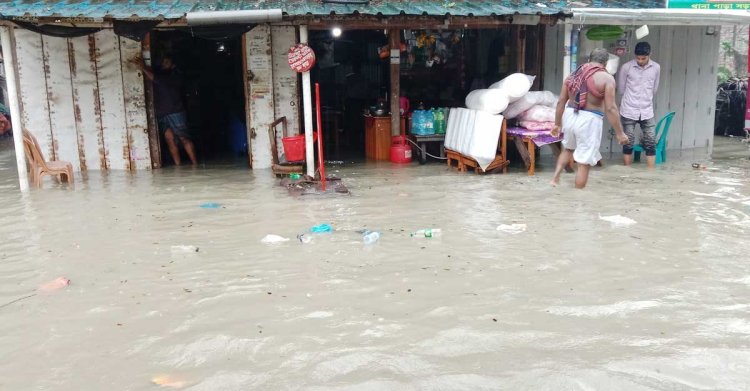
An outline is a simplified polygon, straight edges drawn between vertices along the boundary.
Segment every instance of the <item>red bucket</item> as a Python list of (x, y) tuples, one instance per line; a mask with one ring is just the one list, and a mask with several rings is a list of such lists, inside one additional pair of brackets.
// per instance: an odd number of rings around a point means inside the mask
[(282, 142), (285, 155), (287, 161), (292, 162), (302, 161), (305, 160), (305, 156), (306, 146), (304, 133), (298, 136), (284, 137), (282, 138)]

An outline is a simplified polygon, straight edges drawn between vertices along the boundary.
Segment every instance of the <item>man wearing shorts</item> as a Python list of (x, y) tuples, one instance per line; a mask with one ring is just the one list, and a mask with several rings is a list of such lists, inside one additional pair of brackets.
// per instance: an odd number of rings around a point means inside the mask
[(626, 166), (631, 165), (633, 158), (633, 148), (635, 141), (635, 126), (639, 125), (642, 132), (641, 144), (647, 157), (647, 164), (649, 168), (655, 168), (655, 151), (656, 143), (653, 99), (657, 91), (660, 79), (660, 65), (654, 61), (650, 59), (651, 48), (648, 42), (639, 42), (635, 48), (635, 58), (622, 66), (618, 75), (618, 92), (622, 94), (621, 109), (621, 118), (624, 131), (629, 140), (627, 144), (623, 145), (623, 159)]
[(582, 65), (564, 81), (556, 109), (555, 125), (552, 131), (552, 136), (559, 136), (561, 129), (564, 134), (562, 143), (564, 148), (559, 157), (551, 183), (554, 187), (559, 184), (560, 174), (572, 157), (578, 165), (575, 180), (575, 187), (581, 189), (586, 186), (590, 170), (602, 157), (599, 152), (603, 128), (603, 119), (605, 115), (614, 128), (619, 142), (624, 145), (628, 140), (619, 121), (619, 112), (615, 101), (616, 95), (615, 79), (605, 68), (610, 54), (604, 49), (598, 48), (592, 51), (588, 63)]
[(193, 165), (197, 164), (195, 148), (190, 136), (187, 120), (187, 115), (183, 107), (182, 88), (182, 77), (178, 72), (171, 57), (163, 56), (160, 69), (156, 71), (150, 69), (140, 62), (138, 63), (147, 78), (153, 82), (154, 88), (154, 104), (159, 127), (163, 133), (171, 156), (178, 167), (181, 163), (181, 159), (178, 143), (182, 145)]

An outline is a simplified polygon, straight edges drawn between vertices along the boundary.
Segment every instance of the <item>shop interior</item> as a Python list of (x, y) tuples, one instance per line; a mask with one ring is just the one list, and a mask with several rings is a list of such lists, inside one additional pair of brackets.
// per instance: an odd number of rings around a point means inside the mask
[[(518, 47), (519, 26), (503, 26), (491, 29), (425, 30), (401, 30), (400, 73), (401, 109), (407, 109), (406, 118), (412, 110), (454, 107), (463, 107), (466, 94), (475, 89), (484, 88), (510, 74), (524, 70), (538, 69), (542, 60), (539, 58), (542, 27), (524, 28), (526, 43), (522, 55)], [(363, 160), (365, 156), (365, 115), (390, 117), (390, 56), (387, 33), (382, 30), (343, 30), (337, 38), (330, 29), (311, 32), (310, 42), (317, 55), (317, 63), (312, 72), (313, 83), (320, 82), (323, 124), (326, 134), (325, 142), (327, 159), (340, 160)], [(410, 126), (406, 120), (407, 135)], [(525, 58), (519, 61), (519, 54)]]
[[(188, 125), (194, 142), (199, 163), (220, 164), (247, 164), (247, 141), (241, 39), (241, 34), (203, 38), (186, 30), (153, 31), (151, 43), (153, 66), (158, 67), (161, 58), (166, 54), (171, 56), (183, 78), (183, 104), (187, 114)], [(160, 132), (161, 154), (162, 166), (168, 166), (173, 164), (163, 137)], [(184, 161), (188, 161), (184, 151), (180, 148)]]

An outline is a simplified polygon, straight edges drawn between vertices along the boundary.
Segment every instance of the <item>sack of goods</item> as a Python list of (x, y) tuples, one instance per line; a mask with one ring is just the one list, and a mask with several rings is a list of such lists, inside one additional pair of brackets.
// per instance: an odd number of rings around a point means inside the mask
[(555, 109), (547, 106), (536, 105), (531, 108), (519, 116), (520, 121), (550, 122), (555, 122)]
[(557, 104), (558, 97), (550, 91), (533, 91), (526, 94), (521, 98), (510, 104), (506, 110), (503, 113), (506, 118), (511, 119), (516, 118), (529, 109), (536, 105), (540, 105), (544, 106), (553, 107)]
[(535, 76), (531, 76), (520, 73), (514, 73), (499, 81), (493, 84), (488, 88), (493, 89), (499, 89), (505, 91), (510, 103), (514, 102), (521, 98), (528, 93), (535, 79)]
[(465, 102), (467, 109), (482, 111), (493, 114), (498, 114), (504, 111), (508, 107), (509, 101), (508, 97), (504, 90), (498, 89), (481, 89), (470, 92), (467, 96)]

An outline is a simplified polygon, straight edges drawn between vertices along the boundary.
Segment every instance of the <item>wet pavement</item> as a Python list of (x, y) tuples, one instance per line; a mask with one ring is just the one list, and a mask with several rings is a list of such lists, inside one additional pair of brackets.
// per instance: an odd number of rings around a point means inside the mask
[[(550, 188), (551, 162), (547, 159), (532, 178), (517, 166), (507, 175), (460, 174), (439, 164), (403, 167), (381, 164), (334, 166), (327, 169), (342, 178), (351, 194), (291, 196), (266, 170), (251, 171), (228, 166), (197, 169), (163, 169), (152, 172), (95, 174), (77, 180), (73, 189), (48, 181), (43, 189), (19, 194), (13, 154), (4, 147), (0, 152), (1, 242), (0, 255), (0, 390), (144, 390), (164, 388), (215, 390), (750, 390), (750, 163), (746, 144), (718, 138), (713, 161), (698, 152), (671, 158), (655, 171), (610, 164), (594, 170), (586, 191), (573, 190), (573, 174), (563, 174), (562, 187)], [(441, 228), (439, 238), (411, 238), (409, 232), (424, 228)], [(377, 243), (364, 245), (361, 230), (380, 231)], [(312, 234), (311, 226), (330, 223), (333, 233)], [(261, 242), (270, 233), (290, 240), (272, 244)], [(58, 281), (49, 289), (39, 287), (60, 277), (70, 278), (70, 286)], [(302, 244), (296, 237), (305, 231), (311, 242)], [(612, 215), (635, 221), (616, 224)], [(707, 169), (691, 168), (698, 161)]]

